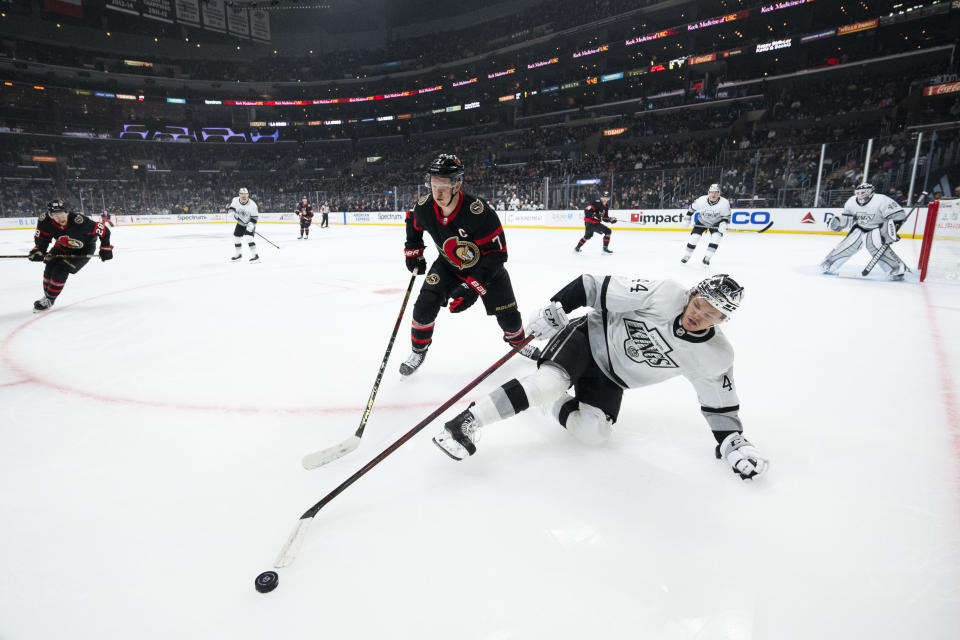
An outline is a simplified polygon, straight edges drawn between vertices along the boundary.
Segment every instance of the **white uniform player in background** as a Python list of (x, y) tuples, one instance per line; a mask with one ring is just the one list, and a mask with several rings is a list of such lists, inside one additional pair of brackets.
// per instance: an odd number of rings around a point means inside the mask
[(718, 184), (710, 184), (707, 195), (698, 197), (690, 206), (686, 214), (687, 225), (694, 216), (698, 215), (697, 219), (687, 243), (685, 252), (680, 262), (686, 263), (691, 257), (699, 242), (704, 231), (711, 232), (711, 238), (703, 258), (703, 264), (709, 265), (730, 220), (731, 214), (729, 201), (720, 195), (720, 188)]
[(247, 188), (240, 188), (238, 196), (233, 198), (228, 208), (228, 213), (231, 213), (237, 222), (233, 233), (234, 239), (235, 254), (231, 260), (238, 261), (242, 256), (241, 248), (243, 236), (250, 236), (248, 247), (251, 255), (250, 262), (260, 262), (254, 237), (256, 224), (258, 220), (259, 211), (257, 203), (250, 199)]
[[(867, 249), (872, 257), (881, 246), (891, 245), (900, 239), (898, 229), (907, 216), (902, 206), (887, 196), (875, 193), (872, 184), (864, 183), (856, 187), (854, 196), (848, 199), (841, 214), (830, 219), (827, 224), (832, 231), (842, 231), (850, 227), (849, 233), (828, 255), (820, 265), (822, 272), (829, 275), (836, 275), (843, 264), (859, 250), (865, 241)], [(907, 269), (905, 264), (889, 246), (887, 246), (878, 263), (892, 280), (902, 280)]]
[[(520, 380), (513, 379), (474, 404), (446, 424), (434, 442), (450, 456), (459, 460), (475, 452), (480, 428), (535, 406), (552, 406), (551, 415), (576, 438), (591, 445), (608, 439), (619, 414), (623, 390), (656, 384), (682, 374), (695, 387), (702, 413), (716, 438), (715, 457), (722, 458), (744, 479), (764, 474), (769, 463), (742, 434), (738, 397), (733, 377), (733, 348), (717, 326), (740, 306), (743, 288), (725, 273), (704, 280), (691, 290), (675, 282), (583, 274), (558, 292), (527, 326), (530, 334), (550, 339), (538, 362), (538, 371)], [(568, 322), (567, 313), (584, 306), (592, 308), (587, 315)], [(572, 385), (576, 394), (572, 396), (565, 391)]]

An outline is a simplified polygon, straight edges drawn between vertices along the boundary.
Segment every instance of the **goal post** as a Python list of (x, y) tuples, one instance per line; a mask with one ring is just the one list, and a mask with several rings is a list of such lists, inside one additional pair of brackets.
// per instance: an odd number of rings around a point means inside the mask
[(930, 204), (927, 213), (918, 265), (920, 273), (920, 281), (924, 282), (928, 277), (933, 281), (960, 284), (960, 199), (941, 199)]

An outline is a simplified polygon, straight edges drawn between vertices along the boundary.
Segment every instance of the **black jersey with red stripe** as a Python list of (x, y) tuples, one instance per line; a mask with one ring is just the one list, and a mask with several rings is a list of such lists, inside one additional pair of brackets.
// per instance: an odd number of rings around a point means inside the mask
[(610, 221), (608, 206), (603, 204), (601, 200), (598, 199), (587, 205), (584, 209), (584, 221), (598, 223), (602, 221), (606, 222)]
[(312, 205), (308, 203), (305, 205), (301, 202), (298, 206), (296, 212), (301, 220), (311, 220), (314, 216)]
[(66, 225), (60, 227), (48, 213), (40, 213), (35, 233), (35, 246), (42, 251), (46, 252), (51, 242), (55, 243), (52, 252), (59, 254), (92, 255), (95, 251), (98, 237), (102, 248), (111, 249), (109, 228), (101, 222), (96, 222), (87, 216), (72, 212), (68, 214)]
[(468, 275), (484, 284), (488, 283), (507, 260), (507, 250), (505, 236), (499, 216), (489, 205), (480, 198), (461, 192), (460, 202), (450, 215), (445, 215), (431, 195), (423, 196), (406, 215), (406, 250), (422, 249), (424, 230), (433, 240), (441, 256), (449, 266), (462, 276)]

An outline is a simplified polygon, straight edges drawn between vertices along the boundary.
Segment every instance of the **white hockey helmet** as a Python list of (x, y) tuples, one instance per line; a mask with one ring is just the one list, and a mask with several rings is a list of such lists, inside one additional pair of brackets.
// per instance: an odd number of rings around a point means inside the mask
[(698, 294), (708, 303), (716, 309), (724, 314), (727, 319), (738, 309), (742, 301), (744, 288), (727, 274), (717, 274), (698, 283), (694, 292)]
[(242, 187), (239, 190), (238, 195), (240, 199), (242, 202), (246, 202), (249, 198), (249, 193), (247, 189), (248, 188)]
[(867, 183), (862, 183), (855, 188), (855, 194), (857, 202), (861, 206), (867, 203), (872, 197), (874, 193), (874, 185)]
[[(714, 183), (709, 186), (708, 191), (708, 201), (712, 203), (718, 202), (720, 195), (720, 187), (718, 183)], [(714, 197), (713, 194), (717, 194)]]

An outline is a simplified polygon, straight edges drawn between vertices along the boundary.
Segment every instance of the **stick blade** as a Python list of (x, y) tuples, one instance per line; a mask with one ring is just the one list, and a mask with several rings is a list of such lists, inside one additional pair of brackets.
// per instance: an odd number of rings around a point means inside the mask
[(312, 521), (313, 517), (307, 517), (300, 520), (279, 553), (274, 562), (274, 568), (283, 568), (288, 566), (294, 562)]
[(303, 467), (308, 470), (314, 469), (327, 464), (345, 455), (358, 448), (361, 438), (355, 435), (337, 445), (314, 452), (307, 455), (303, 458), (302, 463)]

